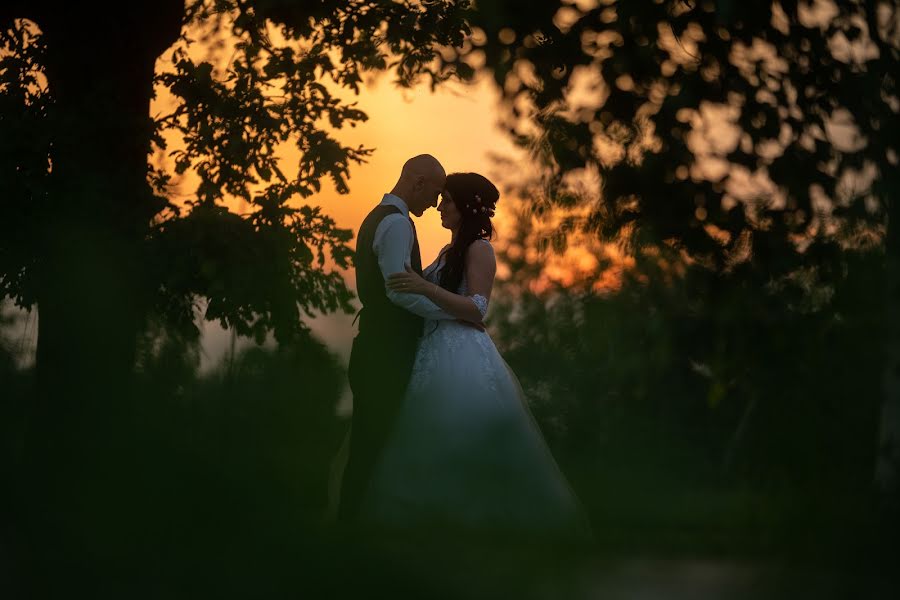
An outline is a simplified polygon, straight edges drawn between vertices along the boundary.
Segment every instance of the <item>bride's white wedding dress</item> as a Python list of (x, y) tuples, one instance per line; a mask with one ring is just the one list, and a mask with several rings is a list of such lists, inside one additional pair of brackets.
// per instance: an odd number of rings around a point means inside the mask
[[(516, 378), (496, 348), (489, 334), (453, 320), (428, 321), (425, 325), (407, 392), (392, 433), (363, 499), (360, 516), (364, 523), (377, 527), (408, 529), (438, 527), (475, 531), (494, 531), (584, 539), (590, 533), (582, 508), (554, 460), (528, 408)], [(440, 258), (423, 272), (430, 282), (437, 282), (443, 262)], [(483, 316), (487, 312), (487, 300), (480, 296), (472, 297)], [(467, 286), (464, 278), (457, 293), (467, 295)]]

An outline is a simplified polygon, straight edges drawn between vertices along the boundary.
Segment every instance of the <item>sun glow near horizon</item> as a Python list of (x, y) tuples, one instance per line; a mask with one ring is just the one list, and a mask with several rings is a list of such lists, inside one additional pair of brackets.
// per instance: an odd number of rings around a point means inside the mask
[[(352, 147), (363, 146), (375, 150), (365, 163), (349, 165), (348, 194), (340, 194), (331, 180), (324, 178), (319, 192), (306, 198), (295, 197), (289, 204), (319, 206), (338, 226), (355, 232), (365, 216), (395, 184), (405, 160), (426, 152), (437, 157), (448, 172), (480, 172), (502, 189), (495, 222), (497, 246), (505, 249), (511, 241), (521, 209), (530, 201), (502, 191), (506, 183), (531, 178), (535, 169), (526, 150), (516, 146), (502, 127), (499, 91), (486, 75), (478, 75), (472, 82), (448, 81), (432, 90), (426, 81), (407, 89), (397, 86), (386, 73), (368, 75), (357, 95), (326, 81), (328, 89), (344, 101), (354, 102), (369, 118), (352, 126), (330, 131), (341, 144)], [(544, 251), (538, 248), (526, 248), (530, 263), (542, 263), (541, 275), (524, 288), (535, 294), (556, 286), (588, 285), (597, 292), (614, 291), (620, 285), (622, 269), (629, 267), (627, 257), (619, 256), (612, 245), (575, 239), (565, 252)], [(352, 317), (339, 313), (319, 316), (307, 322), (316, 334), (346, 360), (354, 333)], [(449, 239), (449, 232), (441, 227), (438, 212), (431, 209), (416, 221), (423, 263), (429, 265)], [(221, 331), (217, 324), (205, 324), (205, 336), (211, 364), (229, 347), (230, 332)], [(189, 171), (173, 181), (174, 202), (184, 201), (191, 197), (199, 179)], [(295, 169), (301, 157), (299, 149), (285, 142), (278, 153), (285, 172)], [(161, 90), (150, 111), (156, 116), (171, 108), (174, 99)], [(225, 205), (237, 212), (246, 212), (249, 207), (241, 198), (226, 198)], [(352, 268), (341, 272), (350, 287), (355, 289), (355, 273)], [(509, 267), (501, 263), (497, 271), (500, 278), (512, 277)], [(166, 53), (160, 59), (156, 70), (172, 68)], [(172, 148), (178, 147), (177, 134), (169, 138)], [(194, 58), (201, 58), (204, 48), (196, 48)], [(157, 166), (163, 166), (169, 159), (159, 156)], [(540, 222), (542, 232), (554, 223)], [(613, 264), (612, 268), (598, 269), (601, 264)], [(325, 268), (334, 268), (329, 259)]]
[[(306, 198), (297, 197), (289, 202), (294, 206), (319, 206), (341, 227), (355, 231), (367, 213), (395, 183), (404, 162), (416, 154), (429, 153), (439, 159), (447, 172), (479, 172), (494, 181), (492, 155), (508, 157), (515, 163), (524, 165), (527, 157), (499, 127), (499, 93), (487, 76), (479, 76), (469, 83), (454, 80), (445, 82), (432, 91), (425, 81), (406, 89), (395, 85), (389, 73), (368, 73), (357, 94), (326, 79), (319, 82), (342, 101), (355, 104), (369, 119), (338, 129), (322, 124), (343, 146), (372, 148), (373, 153), (363, 164), (350, 163), (348, 180), (349, 194), (340, 194), (329, 178), (322, 178), (320, 191)], [(210, 62), (217, 77), (224, 76), (228, 67), (228, 58), (236, 42), (225, 29), (202, 30), (197, 24), (188, 34), (191, 39), (203, 39), (185, 48), (192, 60)], [(449, 233), (441, 227), (436, 211), (428, 211), (416, 224), (424, 261), (429, 262), (446, 242)], [(172, 201), (181, 206), (193, 197), (199, 178), (189, 169), (184, 175), (173, 176), (170, 191)], [(301, 158), (301, 150), (287, 141), (278, 149), (279, 161), (286, 173), (294, 171)], [(150, 113), (155, 118), (172, 110), (176, 100), (164, 86), (157, 86), (157, 94), (152, 103)], [(170, 149), (153, 157), (154, 165), (173, 174), (174, 168), (168, 154), (182, 144), (175, 131), (165, 137)], [(171, 59), (174, 46), (161, 55), (157, 62), (156, 73), (173, 70)], [(249, 209), (243, 198), (225, 197), (224, 204), (232, 211), (243, 213)], [(269, 33), (277, 37), (281, 35), (274, 29)]]
[[(365, 163), (349, 165), (348, 194), (341, 194), (327, 177), (321, 181), (321, 191), (306, 198), (297, 197), (289, 202), (293, 206), (318, 206), (341, 227), (356, 232), (364, 217), (394, 185), (404, 162), (416, 154), (429, 153), (437, 157), (448, 172), (479, 172), (491, 179), (502, 189), (502, 182), (497, 180), (492, 155), (505, 156), (526, 170), (527, 156), (501, 129), (498, 106), (500, 93), (486, 77), (480, 76), (470, 83), (455, 81), (445, 82), (432, 91), (425, 81), (410, 88), (402, 88), (393, 83), (389, 74), (368, 74), (357, 95), (330, 82), (322, 82), (341, 100), (351, 102), (368, 115), (368, 119), (353, 126), (330, 131), (341, 144), (352, 147), (363, 146), (375, 150)], [(339, 313), (319, 316), (308, 321), (314, 332), (342, 357), (347, 358), (354, 333), (350, 316)], [(441, 227), (437, 211), (429, 210), (416, 222), (423, 262), (429, 264), (449, 239), (449, 232)], [(193, 59), (211, 61), (218, 74), (224, 73), (228, 50), (234, 42), (226, 36), (219, 36), (189, 48)], [(210, 356), (205, 358), (206, 364), (213, 364), (228, 350), (230, 334), (214, 323), (206, 323), (204, 327), (204, 346)], [(170, 200), (182, 206), (193, 197), (199, 178), (189, 170), (182, 175), (172, 177)], [(285, 142), (279, 149), (279, 161), (286, 173), (295, 170), (301, 156), (299, 148)], [(155, 117), (170, 112), (176, 99), (161, 87), (151, 106), (151, 115)], [(227, 197), (223, 204), (233, 211), (243, 214), (251, 209), (242, 198)], [(171, 157), (159, 153), (153, 160), (156, 167), (174, 173)], [(157, 61), (157, 72), (172, 69), (170, 48)], [(502, 198), (496, 219), (499, 238), (506, 227)], [(167, 153), (181, 145), (177, 132), (170, 132), (166, 139), (169, 146)], [(349, 286), (355, 289), (355, 274), (352, 268), (341, 272)], [(325, 268), (334, 268), (329, 260)]]

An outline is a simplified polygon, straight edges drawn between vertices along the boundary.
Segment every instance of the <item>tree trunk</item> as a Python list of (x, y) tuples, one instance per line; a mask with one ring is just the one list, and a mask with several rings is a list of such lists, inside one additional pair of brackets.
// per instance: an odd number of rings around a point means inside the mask
[(155, 55), (147, 52), (147, 24), (128, 15), (90, 12), (90, 7), (83, 13), (49, 16), (40, 22), (48, 49), (45, 66), (52, 98), (53, 139), (49, 193), (41, 212), (42, 230), (38, 300), (40, 319), (37, 358), (40, 413), (60, 414), (97, 401), (125, 383), (134, 354), (134, 340), (141, 310), (141, 245), (154, 210), (153, 197), (146, 181), (150, 126), (149, 110)]
[[(882, 124), (880, 131), (869, 140), (871, 155), (878, 166), (880, 194), (886, 204), (887, 216), (884, 273), (885, 280), (884, 311), (885, 341), (882, 383), (883, 394), (879, 436), (879, 448), (875, 470), (875, 483), (882, 493), (896, 493), (900, 485), (900, 396), (900, 202), (900, 179), (896, 167), (887, 157), (894, 149), (898, 131), (898, 119), (896, 111), (889, 101), (890, 92), (885, 92), (881, 97), (872, 99), (871, 111)], [(883, 38), (880, 32), (878, 11), (884, 7), (877, 3), (865, 3), (864, 10), (869, 37), (878, 49), (879, 56), (872, 64), (872, 74), (883, 84), (894, 80), (891, 76), (896, 68), (896, 42)], [(894, 6), (887, 21), (892, 22), (900, 9)], [(891, 92), (896, 93), (897, 85), (893, 83)]]
[(886, 357), (883, 374), (883, 397), (880, 432), (880, 448), (876, 470), (876, 481), (882, 492), (895, 493), (900, 485), (900, 398), (900, 206), (897, 194), (898, 188), (896, 175), (885, 174), (889, 210), (885, 260), (886, 292), (885, 302), (886, 348)]
[(48, 116), (53, 134), (49, 191), (37, 208), (42, 230), (37, 264), (39, 321), (35, 397), (29, 416), (26, 444), (26, 503), (31, 511), (35, 552), (54, 552), (53, 563), (78, 558), (77, 544), (84, 535), (102, 547), (105, 535), (122, 535), (115, 530), (129, 509), (116, 492), (133, 467), (119, 445), (127, 439), (129, 390), (138, 334), (153, 284), (147, 280), (142, 248), (152, 216), (160, 209), (147, 182), (147, 157), (152, 124), (149, 112), (156, 58), (179, 36), (184, 8), (183, 0), (120, 3), (90, 2), (65, 11), (37, 3), (31, 16), (43, 32), (47, 53), (44, 66), (53, 103)]

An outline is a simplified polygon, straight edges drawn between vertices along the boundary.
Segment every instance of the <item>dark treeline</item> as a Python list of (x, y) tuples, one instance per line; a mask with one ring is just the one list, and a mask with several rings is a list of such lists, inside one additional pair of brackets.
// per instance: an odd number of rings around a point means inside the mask
[[(895, 552), (900, 389), (897, 180), (898, 94), (894, 75), (900, 50), (897, 6), (882, 2), (599, 2), (592, 6), (543, 3), (509, 18), (505, 1), (485, 4), (471, 22), (485, 33), (454, 57), (462, 62), (481, 52), (503, 93), (509, 131), (539, 166), (526, 174), (501, 160), (496, 167), (514, 194), (526, 199), (503, 253), (511, 274), (501, 287), (506, 307), (493, 313), (499, 340), (564, 452), (596, 493), (594, 518), (622, 542), (779, 549), (812, 548), (851, 557), (877, 537), (883, 550)], [(573, 284), (532, 292), (534, 281), (549, 281), (542, 264), (575, 242), (593, 253), (598, 267)], [(610, 269), (621, 286), (596, 287)], [(605, 244), (617, 248), (618, 264), (602, 251)]]
[[(874, 492), (882, 391), (881, 366), (865, 348), (885, 343), (879, 289), (883, 289), (879, 256), (863, 255), (848, 260), (848, 276), (830, 293), (826, 307), (746, 281), (739, 273), (720, 279), (697, 267), (671, 281), (654, 260), (645, 260), (624, 274), (620, 289), (594, 292), (589, 286), (553, 287), (536, 296), (521, 291), (517, 277), (503, 283), (502, 305), (495, 305), (491, 325), (530, 398), (537, 417), (587, 497), (597, 527), (612, 545), (760, 552), (852, 552), (877, 538), (892, 547), (892, 538), (882, 529), (892, 498)], [(519, 275), (541, 268), (507, 257)]]
[[(35, 474), (22, 471), (28, 402), (32, 402), (34, 368), (18, 369), (15, 364), (15, 340), (2, 346), (2, 453), (0, 470), (7, 485), (3, 498), (4, 585), (28, 583), (26, 589), (9, 588), (26, 597), (89, 593), (99, 581), (109, 585), (109, 594), (144, 594), (150, 598), (180, 589), (184, 593), (207, 578), (206, 588), (189, 594), (248, 594), (249, 574), (267, 561), (279, 561), (279, 543), (298, 560), (311, 550), (308, 537), (320, 529), (327, 506), (329, 468), (348, 426), (335, 411), (343, 387), (344, 370), (322, 344), (307, 336), (294, 343), (273, 348), (251, 346), (228, 355), (206, 374), (199, 373), (199, 345), (153, 327), (137, 342), (138, 361), (132, 393), (120, 400), (130, 406), (127, 418), (116, 425), (115, 450), (94, 473), (103, 481), (83, 481), (84, 471), (74, 472), (59, 500), (67, 509), (51, 515), (39, 513), (58, 503), (43, 503), (29, 494)], [(134, 589), (134, 583), (146, 569), (153, 573), (146, 590)], [(258, 548), (257, 562), (249, 563), (248, 544)], [(91, 427), (78, 431), (90, 446)], [(48, 579), (40, 569), (50, 565), (56, 575)], [(285, 564), (271, 564), (274, 573), (289, 567)], [(233, 570), (234, 580), (215, 574)], [(286, 584), (279, 575), (271, 585)]]
[[(460, 45), (466, 29), (459, 5), (382, 2), (205, 1), (93, 2), (67, 11), (51, 0), (1, 3), (0, 21), (0, 297), (38, 313), (35, 366), (22, 373), (2, 356), (3, 463), (2, 584), (12, 597), (141, 597), (277, 596), (286, 588), (314, 593), (318, 581), (339, 596), (354, 584), (335, 572), (353, 558), (351, 549), (331, 549), (313, 533), (323, 514), (329, 464), (347, 427), (333, 415), (343, 373), (310, 333), (304, 321), (315, 313), (352, 310), (352, 295), (338, 269), (350, 267), (352, 233), (305, 200), (319, 191), (325, 178), (346, 194), (350, 165), (364, 161), (372, 149), (341, 144), (337, 131), (369, 117), (323, 84), (326, 80), (352, 94), (366, 72), (388, 72), (406, 86), (429, 76), (435, 83), (451, 74), (431, 69), (437, 45)], [(223, 375), (197, 376), (196, 355), (202, 321), (216, 321), (243, 338), (277, 340), (277, 351), (251, 350), (233, 360)], [(174, 180), (189, 172), (199, 183), (187, 200), (177, 201)], [(160, 92), (172, 95), (171, 112), (151, 115), (151, 101)], [(287, 144), (299, 149), (299, 163), (284, 166), (275, 150)], [(389, 577), (389, 570), (373, 565), (370, 583)], [(216, 43), (222, 35), (235, 41), (232, 51)], [(356, 35), (378, 29), (380, 36)], [(158, 58), (168, 66), (156, 73)]]

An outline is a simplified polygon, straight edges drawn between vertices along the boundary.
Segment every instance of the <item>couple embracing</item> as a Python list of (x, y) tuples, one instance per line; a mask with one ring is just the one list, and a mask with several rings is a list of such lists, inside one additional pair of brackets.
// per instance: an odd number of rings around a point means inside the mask
[[(349, 380), (353, 396), (353, 412), (348, 461), (343, 475), (338, 519), (361, 527), (389, 531), (445, 531), (585, 538), (588, 525), (579, 503), (551, 455), (527, 407), (517, 380), (483, 326), (496, 270), (491, 219), (500, 194), (490, 181), (477, 173), (450, 173), (430, 154), (408, 159), (395, 186), (366, 217), (359, 229), (355, 261), (358, 294), (363, 305), (349, 363)], [(437, 205), (443, 227), (451, 231), (450, 241), (423, 271), (413, 216), (421, 217), (427, 209)]]

